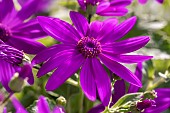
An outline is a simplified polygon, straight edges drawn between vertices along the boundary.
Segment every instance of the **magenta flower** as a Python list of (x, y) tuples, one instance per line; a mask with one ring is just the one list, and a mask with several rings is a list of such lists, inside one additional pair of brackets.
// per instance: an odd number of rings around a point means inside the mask
[(54, 90), (62, 84), (72, 75), (79, 69), (81, 68), (80, 77), (80, 83), (83, 90), (85, 94), (90, 100), (94, 101), (96, 98), (97, 90), (101, 100), (104, 105), (108, 105), (110, 99), (111, 93), (111, 85), (109, 77), (103, 66), (104, 65), (110, 69), (114, 73), (129, 82), (140, 87), (141, 87), (141, 83), (135, 75), (128, 69), (118, 62), (127, 63), (134, 63), (141, 62), (148, 59), (152, 58), (151, 56), (133, 55), (124, 55), (127, 53), (137, 50), (147, 44), (149, 40), (149, 36), (141, 36), (133, 38), (128, 39), (123, 41), (117, 41), (122, 37), (129, 32), (129, 31), (134, 25), (136, 21), (136, 17), (130, 18), (120, 24), (119, 25), (116, 19), (110, 19), (103, 21), (105, 22), (95, 21), (89, 25), (85, 17), (80, 14), (76, 12), (70, 12), (70, 16), (76, 28), (76, 29), (71, 25), (61, 20), (56, 18), (42, 17), (37, 17), (40, 24), (46, 32), (55, 39), (62, 43), (53, 46), (39, 53), (33, 60), (33, 64), (37, 64), (46, 61), (44, 65), (40, 69), (37, 75), (39, 77), (43, 76), (51, 70), (56, 69), (48, 81), (46, 87), (47, 90)]
[[(12, 92), (12, 91), (9, 86), (9, 84), (11, 80), (14, 75), (14, 74), (18, 73), (19, 77), (22, 79), (28, 78), (27, 79), (29, 84), (33, 84), (34, 82), (34, 80), (32, 72), (32, 67), (30, 63), (29, 62), (25, 62), (23, 63), (23, 61), (24, 57), (25, 59), (23, 52), (18, 50), (15, 48), (11, 46), (7, 45), (1, 41), (0, 42), (0, 81), (1, 83), (8, 92)], [(24, 63), (23, 64), (23, 66), (20, 66), (20, 64)]]
[(96, 14), (103, 16), (121, 16), (125, 15), (128, 11), (126, 8), (126, 6), (130, 5), (132, 0), (78, 0), (78, 2), (82, 10), (87, 11), (87, 9), (89, 6), (94, 8), (91, 8), (96, 11)]
[[(148, 0), (138, 0), (139, 2), (139, 3), (143, 4), (147, 3)], [(165, 0), (156, 0), (158, 3), (162, 4), (164, 1)]]
[(38, 0), (31, 0), (22, 7), (21, 10), (17, 11), (14, 6), (13, 1), (14, 0), (1, 0), (0, 3), (0, 40), (1, 40), (7, 44), (12, 46), (20, 50), (22, 50), (26, 53), (31, 54), (35, 54), (44, 49), (45, 47), (45, 46), (38, 42), (36, 42), (36, 39), (42, 37), (46, 35), (38, 23), (36, 19), (34, 19), (27, 21), (27, 20), (31, 15), (35, 13), (37, 9), (37, 5), (39, 5), (40, 1)]
[[(50, 106), (49, 108), (48, 103), (45, 98), (46, 97), (40, 96), (37, 103), (37, 112), (35, 113), (65, 113), (64, 109), (62, 108), (64, 107), (56, 106), (53, 111), (54, 112), (50, 112)], [(21, 104), (17, 99), (13, 97), (12, 99), (12, 103), (13, 103), (15, 110), (16, 108), (16, 113), (28, 113), (28, 112)]]

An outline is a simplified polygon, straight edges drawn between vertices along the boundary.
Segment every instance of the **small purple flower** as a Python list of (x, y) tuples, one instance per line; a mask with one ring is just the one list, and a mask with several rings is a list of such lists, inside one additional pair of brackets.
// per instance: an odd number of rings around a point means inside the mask
[(96, 13), (97, 14), (103, 16), (123, 16), (129, 11), (126, 8), (126, 6), (130, 5), (132, 1), (133, 0), (78, 0), (78, 2), (82, 10), (86, 11), (89, 10), (92, 12), (94, 12), (90, 10), (92, 9), (93, 10), (97, 10), (95, 11)]
[(0, 40), (1, 40), (5, 43), (14, 47), (20, 50), (22, 50), (26, 53), (31, 54), (35, 54), (44, 49), (45, 49), (45, 46), (38, 42), (36, 42), (36, 39), (42, 37), (46, 36), (46, 35), (38, 23), (36, 19), (34, 19), (27, 21), (27, 20), (31, 15), (35, 13), (37, 9), (37, 5), (39, 5), (40, 1), (38, 0), (31, 0), (22, 7), (21, 10), (17, 11), (14, 6), (13, 1), (14, 0), (1, 0), (0, 3)]
[(137, 103), (137, 109), (139, 109), (141, 111), (147, 108), (149, 108), (153, 106), (155, 106), (155, 101), (150, 99), (146, 99), (142, 101)]
[[(146, 4), (148, 0), (137, 0), (140, 2), (138, 3), (145, 4)], [(164, 1), (165, 0), (155, 0), (159, 3), (162, 4)]]
[(37, 75), (39, 77), (44, 75), (53, 69), (57, 68), (49, 79), (46, 86), (46, 90), (54, 90), (62, 84), (72, 75), (79, 69), (81, 68), (80, 75), (80, 83), (83, 90), (85, 94), (90, 100), (95, 101), (96, 99), (96, 88), (101, 100), (104, 105), (108, 105), (110, 99), (111, 93), (111, 85), (109, 77), (103, 66), (103, 64), (107, 67), (114, 73), (129, 82), (140, 87), (141, 87), (141, 83), (135, 75), (128, 69), (118, 62), (125, 63), (135, 63), (144, 61), (152, 58), (151, 56), (133, 55), (124, 55), (127, 53), (137, 50), (146, 45), (149, 40), (149, 36), (141, 36), (134, 38), (126, 39), (128, 40), (118, 41), (118, 40), (128, 33), (131, 28), (132, 28), (136, 21), (136, 16), (128, 19), (120, 24), (118, 24), (117, 19), (110, 19), (103, 21), (105, 22), (95, 21), (89, 25), (85, 17), (80, 14), (76, 12), (70, 12), (70, 16), (76, 28), (76, 29), (71, 25), (59, 19), (55, 18), (41, 17), (37, 17), (40, 24), (46, 32), (55, 39), (62, 43), (53, 46), (41, 52), (33, 59), (32, 63), (37, 64), (46, 61), (44, 65), (40, 69)]
[[(35, 113), (65, 113), (64, 109), (62, 108), (64, 107), (56, 106), (53, 110), (53, 112), (50, 112), (50, 107), (49, 109), (48, 103), (45, 98), (46, 97), (40, 96), (37, 103), (37, 112)], [(16, 113), (28, 113), (28, 112), (21, 104), (17, 99), (13, 97), (12, 100), (12, 102), (16, 110)]]
[(160, 89), (156, 89), (155, 91), (157, 94), (157, 98), (154, 99), (155, 103), (155, 106), (153, 106), (149, 108), (148, 108), (143, 112), (146, 113), (161, 113), (169, 108), (170, 108), (170, 88), (158, 88)]
[[(23, 62), (23, 60), (25, 57), (22, 51), (20, 51), (17, 49), (4, 43), (1, 40), (0, 42), (0, 81), (4, 87), (8, 92), (12, 92), (10, 88), (9, 89), (9, 84), (12, 78), (15, 74), (18, 74), (20, 78), (24, 79), (27, 78), (29, 84), (33, 84), (34, 82), (34, 80), (32, 72), (32, 67), (30, 63), (28, 62)], [(23, 64), (23, 66), (20, 66), (20, 64)]]

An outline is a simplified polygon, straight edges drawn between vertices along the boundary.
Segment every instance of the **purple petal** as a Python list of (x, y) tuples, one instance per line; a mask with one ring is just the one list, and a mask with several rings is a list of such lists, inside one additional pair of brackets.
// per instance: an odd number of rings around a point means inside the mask
[(108, 36), (115, 31), (114, 30), (114, 29), (118, 22), (118, 20), (114, 18), (109, 18), (111, 19), (108, 19), (104, 21), (100, 31), (98, 35), (98, 41), (99, 39), (100, 43), (103, 43), (108, 41)]
[(15, 70), (13, 66), (7, 62), (3, 60), (0, 59), (0, 81), (4, 88), (9, 92), (11, 92), (11, 90), (8, 85), (8, 84), (10, 81), (15, 72)]
[(12, 11), (14, 8), (13, 0), (1, 0), (0, 3), (0, 24), (1, 22), (5, 17), (7, 15), (12, 12)]
[(102, 12), (110, 6), (110, 2), (100, 2), (98, 6), (97, 4), (97, 8), (96, 13), (100, 15), (101, 11)]
[(107, 44), (102, 46), (103, 51), (110, 52), (116, 54), (122, 54), (132, 52), (137, 50), (141, 48), (147, 44), (149, 42), (150, 38), (147, 36), (138, 36), (140, 37), (131, 38), (118, 42), (113, 43), (111, 44)]
[(122, 7), (123, 5), (123, 7), (127, 6), (131, 4), (132, 0), (115, 0), (117, 1), (113, 0), (111, 2), (111, 6), (116, 7)]
[[(135, 71), (135, 74), (142, 83), (142, 63), (138, 63)], [(140, 88), (131, 84), (130, 85), (128, 91), (128, 93), (133, 93), (137, 92)]]
[(112, 96), (112, 104), (111, 102), (112, 105), (118, 101), (122, 96), (124, 96), (126, 91), (125, 84), (124, 80), (117, 80), (114, 85), (114, 94)]
[(76, 32), (76, 36), (75, 34), (76, 30), (69, 24), (63, 21), (56, 18), (52, 18), (40, 16), (39, 15), (38, 20), (41, 26), (47, 34), (59, 41), (65, 43), (77, 43), (78, 39), (79, 41), (80, 35), (79, 37)]
[(19, 76), (23, 78), (23, 79), (28, 78), (28, 82), (31, 86), (34, 82), (34, 77), (32, 72), (32, 68), (31, 64), (27, 63), (26, 62), (23, 66), (22, 68), (21, 66), (21, 71), (19, 72)]
[(110, 42), (116, 41), (117, 40), (123, 37), (124, 36), (132, 29), (136, 22), (137, 18), (135, 16), (133, 17), (132, 17), (122, 22), (122, 23), (115, 27), (114, 34), (115, 35), (111, 35), (110, 38)]
[(108, 7), (102, 11), (100, 13), (98, 9), (97, 8), (97, 12), (96, 13), (101, 16), (123, 16), (129, 11), (124, 7), (116, 7), (110, 6)]
[(90, 30), (89, 37), (97, 38), (98, 34), (100, 31), (102, 27), (103, 23), (99, 21), (95, 21), (91, 23), (90, 26)]
[(149, 0), (137, 0), (140, 2), (138, 3), (144, 4)]
[(86, 5), (84, 1), (85, 0), (77, 0), (81, 8), (81, 9), (85, 11), (86, 9)]
[(7, 108), (5, 107), (4, 106), (3, 113), (7, 113)]
[(96, 100), (96, 86), (94, 78), (94, 75), (92, 73), (93, 69), (92, 71), (93, 67), (92, 69), (92, 59), (86, 59), (86, 60), (83, 66), (82, 67), (80, 74), (80, 83), (83, 91), (85, 95), (86, 95), (89, 100), (94, 101)]
[(20, 37), (16, 38), (13, 37), (9, 39), (9, 44), (20, 50), (22, 50), (26, 53), (31, 54), (36, 54), (41, 51), (45, 49), (46, 47), (40, 43), (35, 41), (36, 40), (31, 40), (23, 38), (18, 38)]
[(28, 113), (26, 110), (17, 99), (13, 97), (12, 100), (12, 105), (13, 103), (15, 110), (16, 108), (16, 113)]
[(122, 65), (116, 62), (101, 54), (99, 57), (106, 66), (114, 73), (118, 76), (130, 83), (136, 86), (141, 87), (142, 87), (142, 85), (139, 79), (128, 69)]
[(87, 20), (84, 16), (77, 12), (71, 11), (70, 13), (70, 17), (73, 23), (79, 32), (82, 33), (83, 36), (86, 36), (89, 29), (88, 21)]
[(39, 4), (40, 4), (40, 1), (38, 0), (29, 0), (28, 2), (24, 4), (24, 5), (21, 9), (17, 14), (17, 17), (22, 20), (28, 19), (31, 15), (37, 12)]
[(154, 57), (150, 56), (146, 56), (140, 55), (116, 55), (110, 52), (103, 52), (104, 55), (108, 57), (108, 58), (118, 62), (125, 63), (136, 63), (145, 61), (150, 59)]
[(103, 113), (101, 112), (105, 110), (105, 105), (104, 107), (101, 103), (100, 105), (98, 105), (89, 110), (88, 113)]
[(51, 71), (56, 68), (66, 60), (70, 58), (73, 54), (74, 50), (70, 50), (72, 49), (68, 50), (65, 50), (60, 52), (51, 58), (46, 62), (42, 66), (39, 70), (37, 74), (38, 77), (40, 77)]
[(161, 88), (154, 90), (157, 92), (157, 96), (160, 97), (166, 97), (170, 98), (170, 94), (169, 96), (170, 92), (170, 88)]
[(46, 85), (46, 89), (49, 90), (54, 90), (60, 86), (62, 84), (72, 75), (79, 69), (82, 64), (84, 60), (84, 57), (80, 54), (78, 55), (73, 55), (72, 57), (61, 64), (58, 68), (50, 77)]
[(56, 106), (53, 111), (53, 113), (66, 113), (64, 110), (64, 108), (59, 106)]
[(70, 45), (56, 44), (58, 45), (54, 45), (46, 49), (45, 49), (37, 54), (33, 59), (32, 62), (33, 66), (35, 64), (37, 64), (41, 63), (47, 60), (54, 55), (61, 51), (68, 50), (66, 49), (71, 49), (75, 46)]
[(46, 101), (45, 97), (41, 96), (40, 96), (37, 103), (37, 109), (38, 107), (37, 112), (38, 113), (50, 113), (50, 109), (47, 101)]
[(110, 100), (111, 94), (111, 83), (110, 79), (102, 65), (99, 61), (99, 60), (95, 58), (93, 59), (92, 60), (93, 72), (95, 81), (96, 83), (97, 88), (100, 99), (101, 100), (103, 105), (106, 106), (107, 106)]
[(13, 29), (12, 27), (12, 33), (14, 36), (27, 38), (34, 39), (35, 39), (46, 36), (47, 34), (43, 31), (42, 27), (41, 27), (36, 19), (32, 19), (34, 20), (31, 20), (25, 23), (19, 24), (19, 25), (14, 27)]

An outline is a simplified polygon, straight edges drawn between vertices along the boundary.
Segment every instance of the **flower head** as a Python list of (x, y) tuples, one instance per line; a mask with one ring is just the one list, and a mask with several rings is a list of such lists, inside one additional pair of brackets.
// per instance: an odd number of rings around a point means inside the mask
[(135, 55), (124, 55), (127, 53), (137, 50), (145, 45), (149, 40), (149, 36), (143, 36), (132, 38), (122, 41), (117, 41), (125, 35), (133, 26), (136, 20), (136, 16), (131, 18), (118, 25), (116, 19), (110, 19), (103, 21), (105, 22), (95, 21), (89, 25), (85, 17), (76, 12), (70, 12), (70, 16), (76, 28), (65, 22), (61, 20), (54, 18), (42, 17), (38, 17), (38, 20), (44, 31), (57, 40), (61, 42), (61, 44), (55, 45), (41, 52), (33, 59), (32, 63), (35, 64), (45, 61), (47, 62), (39, 69), (37, 76), (40, 77), (52, 70), (57, 68), (49, 79), (46, 86), (46, 90), (54, 90), (62, 84), (72, 75), (79, 69), (81, 68), (80, 77), (80, 83), (83, 90), (85, 94), (90, 100), (94, 101), (96, 98), (96, 88), (101, 100), (104, 105), (108, 105), (110, 99), (111, 93), (111, 84), (110, 79), (106, 71), (103, 66), (103, 64), (107, 67), (114, 73), (129, 82), (140, 87), (141, 87), (141, 83), (135, 75), (128, 69), (118, 62), (127, 63), (136, 63), (153, 58), (149, 56)]
[[(65, 113), (64, 109), (62, 107), (58, 106), (55, 107), (53, 111), (54, 112), (50, 112), (50, 107), (49, 109), (48, 103), (45, 97), (44, 96), (40, 96), (37, 103), (37, 112), (35, 113)], [(15, 110), (16, 108), (16, 113), (28, 113), (28, 112), (21, 104), (17, 99), (13, 97), (12, 99), (12, 103), (13, 103)]]
[(23, 7), (18, 11), (15, 8), (13, 2), (13, 0), (1, 0), (0, 3), (0, 40), (7, 44), (12, 46), (16, 48), (17, 49), (22, 50), (26, 53), (32, 54), (36, 54), (37, 53), (45, 48), (46, 47), (41, 44), (42, 43), (36, 42), (36, 39), (41, 37), (46, 36), (46, 35), (38, 23), (36, 19), (28, 20), (27, 20), (31, 15), (35, 13), (37, 9), (37, 5), (41, 4), (39, 0), (31, 0), (27, 3), (25, 3)]
[(87, 11), (89, 13), (95, 13), (102, 16), (123, 16), (129, 11), (126, 8), (126, 6), (130, 5), (132, 0), (78, 0), (78, 2), (82, 10)]
[(0, 81), (5, 88), (8, 92), (12, 92), (12, 90), (9, 85), (9, 84), (12, 79), (14, 75), (18, 75), (16, 76), (22, 79), (20, 80), (24, 80), (26, 78), (28, 79), (28, 83), (31, 84), (33, 84), (34, 81), (32, 72), (32, 68), (31, 64), (27, 61), (23, 62), (23, 61), (25, 58), (24, 53), (21, 51), (0, 41)]

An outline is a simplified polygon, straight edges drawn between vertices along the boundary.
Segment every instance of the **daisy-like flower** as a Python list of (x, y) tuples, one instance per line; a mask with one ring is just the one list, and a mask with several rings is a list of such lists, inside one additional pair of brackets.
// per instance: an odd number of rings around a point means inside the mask
[[(146, 4), (148, 0), (137, 0), (140, 2), (138, 3), (145, 4)], [(164, 1), (165, 0), (155, 0), (159, 3), (162, 4)]]
[(126, 8), (126, 6), (127, 6), (131, 4), (132, 0), (78, 0), (78, 2), (82, 10), (86, 11), (90, 11), (90, 13), (96, 12), (95, 13), (101, 16), (121, 16), (125, 15), (128, 11)]
[(128, 69), (118, 62), (127, 63), (134, 63), (141, 62), (148, 59), (152, 58), (151, 56), (133, 55), (124, 55), (127, 53), (137, 50), (147, 44), (149, 40), (149, 36), (141, 36), (121, 41), (117, 41), (122, 37), (129, 32), (129, 31), (134, 25), (136, 21), (136, 17), (129, 18), (120, 24), (118, 24), (117, 19), (108, 19), (103, 22), (97, 21), (92, 22), (89, 26), (87, 19), (79, 13), (75, 12), (70, 12), (70, 16), (76, 28), (65, 22), (61, 20), (56, 18), (42, 17), (38, 17), (38, 21), (46, 33), (62, 43), (53, 46), (41, 52), (33, 59), (32, 63), (37, 64), (46, 61), (44, 65), (40, 69), (37, 75), (39, 77), (44, 75), (53, 69), (57, 68), (49, 79), (46, 86), (46, 90), (54, 90), (62, 84), (72, 75), (79, 69), (81, 68), (80, 75), (80, 83), (83, 90), (85, 94), (90, 100), (95, 101), (96, 97), (97, 90), (100, 98), (100, 99), (104, 105), (108, 105), (110, 99), (111, 93), (111, 84), (110, 79), (106, 71), (103, 66), (103, 64), (108, 68), (114, 73), (129, 82), (140, 87), (142, 86), (138, 78)]
[[(23, 61), (25, 58), (25, 57), (22, 51), (20, 51), (17, 49), (11, 46), (7, 45), (1, 41), (0, 42), (0, 81), (1, 83), (8, 92), (13, 92), (13, 89), (10, 88), (9, 84), (14, 75), (18, 75), (19, 79), (23, 80), (26, 79), (27, 79), (27, 80), (29, 84), (33, 84), (34, 82), (34, 80), (32, 72), (32, 67), (30, 63), (26, 61), (27, 62), (23, 62)], [(11, 87), (15, 88), (18, 86), (13, 86)]]
[(46, 36), (46, 35), (38, 23), (36, 19), (33, 19), (28, 21), (27, 19), (38, 10), (37, 7), (40, 3), (40, 1), (38, 0), (30, 0), (29, 2), (25, 3), (23, 7), (18, 11), (15, 8), (13, 2), (13, 0), (1, 0), (0, 3), (0, 40), (1, 40), (7, 44), (12, 46), (20, 50), (22, 50), (26, 53), (31, 54), (35, 54), (44, 49), (45, 47), (45, 46), (38, 42), (36, 42), (36, 39), (42, 37)]
[[(40, 96), (38, 100), (37, 104), (36, 108), (37, 106), (37, 112), (35, 113), (65, 113), (64, 109), (62, 108), (64, 107), (56, 106), (52, 112), (50, 112), (50, 108), (46, 99), (44, 96)], [(16, 113), (28, 113), (28, 112), (21, 104), (17, 99), (13, 97), (12, 100), (12, 105), (13, 103), (15, 110), (16, 108)], [(6, 107), (4, 110), (4, 113), (8, 113), (6, 111)]]

